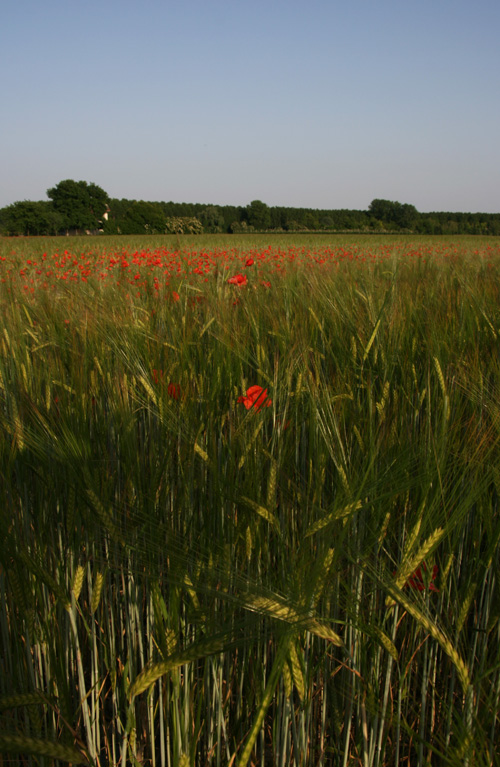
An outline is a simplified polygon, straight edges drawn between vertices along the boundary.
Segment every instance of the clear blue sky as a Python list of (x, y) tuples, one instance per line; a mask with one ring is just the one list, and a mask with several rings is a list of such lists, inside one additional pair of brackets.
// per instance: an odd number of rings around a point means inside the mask
[(414, 204), (420, 210), (500, 212), (500, 0), (181, 0), (18, 0), (2, 4), (0, 37), (0, 94), (1, 98), (0, 207), (21, 199), (46, 200), (46, 189), (67, 178), (98, 183), (114, 198), (244, 205), (257, 198), (270, 205), (366, 209), (374, 197)]

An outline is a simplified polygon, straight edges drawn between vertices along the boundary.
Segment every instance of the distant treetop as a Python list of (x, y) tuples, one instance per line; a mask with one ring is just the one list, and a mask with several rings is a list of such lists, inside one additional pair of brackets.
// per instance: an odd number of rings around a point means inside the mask
[(85, 181), (76, 181), (68, 179), (60, 182), (54, 187), (47, 190), (47, 195), (52, 201), (54, 209), (61, 215), (63, 227), (67, 230), (73, 230), (94, 231), (100, 229), (109, 203), (109, 196), (101, 187), (93, 183), (89, 184)]

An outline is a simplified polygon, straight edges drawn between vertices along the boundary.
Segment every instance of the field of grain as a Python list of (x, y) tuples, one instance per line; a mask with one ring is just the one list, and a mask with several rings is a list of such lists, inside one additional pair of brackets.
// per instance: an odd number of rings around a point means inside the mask
[(500, 756), (499, 436), (500, 242), (496, 238), (271, 236), (0, 239), (0, 764), (47, 765), (77, 764), (188, 767), (373, 767), (499, 764)]

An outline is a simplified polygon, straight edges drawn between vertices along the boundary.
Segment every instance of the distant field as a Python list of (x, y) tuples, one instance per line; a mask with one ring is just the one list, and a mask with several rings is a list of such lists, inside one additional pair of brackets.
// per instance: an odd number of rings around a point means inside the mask
[(353, 235), (210, 236), (20, 238), (0, 239), (0, 484), (0, 755), (23, 764), (274, 766), (495, 765), (500, 759), (499, 435), (500, 239)]

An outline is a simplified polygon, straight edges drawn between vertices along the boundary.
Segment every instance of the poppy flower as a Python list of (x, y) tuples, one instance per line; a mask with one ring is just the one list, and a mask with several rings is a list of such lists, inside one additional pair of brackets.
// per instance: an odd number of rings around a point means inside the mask
[(264, 407), (269, 407), (272, 405), (272, 401), (267, 394), (267, 390), (260, 386), (254, 385), (247, 389), (246, 396), (239, 396), (237, 402), (244, 405), (247, 410), (249, 410), (253, 407), (258, 411)]
[[(409, 579), (406, 585), (423, 592), (427, 587), (429, 591), (437, 592), (439, 591), (434, 584), (434, 581), (438, 573), (438, 566), (434, 564), (432, 571), (432, 575), (429, 579), (422, 575), (422, 570), (427, 573), (427, 567), (424, 562), (421, 569), (419, 566)], [(428, 585), (426, 586), (427, 581), (428, 581)]]
[(254, 263), (254, 259), (250, 257), (246, 259), (245, 266), (248, 267), (252, 266)]
[(169, 383), (167, 389), (168, 395), (173, 399), (179, 399), (180, 395), (180, 386), (179, 384)]
[(247, 279), (246, 275), (238, 274), (228, 279), (228, 283), (240, 286), (246, 285), (247, 283)]
[(163, 379), (163, 374), (164, 376), (163, 370), (159, 370), (153, 369), (153, 376), (155, 384), (159, 384)]

